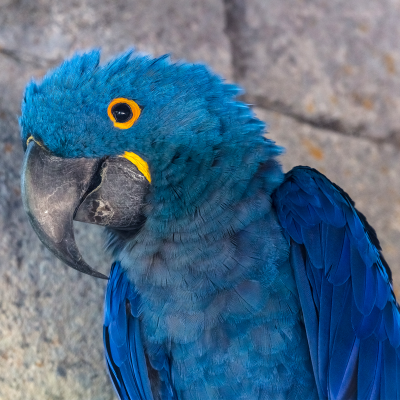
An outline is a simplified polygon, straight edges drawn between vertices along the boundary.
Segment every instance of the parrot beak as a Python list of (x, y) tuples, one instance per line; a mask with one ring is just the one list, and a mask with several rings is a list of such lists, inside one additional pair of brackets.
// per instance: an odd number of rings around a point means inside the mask
[(73, 231), (73, 220), (91, 223), (119, 229), (129, 230), (138, 229), (144, 221), (142, 210), (144, 203), (144, 199), (149, 190), (149, 183), (144, 175), (139, 171), (135, 165), (125, 158), (119, 157), (112, 157), (104, 159), (74, 158), (62, 158), (54, 156), (31, 139), (28, 145), (25, 155), (21, 181), (23, 205), (33, 228), (45, 246), (70, 267), (94, 277), (107, 279), (107, 277), (91, 268), (83, 259), (76, 244)]

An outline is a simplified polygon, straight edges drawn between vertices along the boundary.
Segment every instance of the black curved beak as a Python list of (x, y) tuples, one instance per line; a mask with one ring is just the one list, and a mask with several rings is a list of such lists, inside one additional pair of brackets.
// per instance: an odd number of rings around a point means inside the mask
[(121, 157), (115, 157), (104, 160), (83, 158), (62, 158), (54, 156), (34, 141), (29, 142), (25, 155), (21, 181), (23, 203), (31, 224), (43, 244), (65, 263), (74, 269), (95, 277), (107, 279), (107, 277), (93, 269), (84, 261), (76, 245), (73, 230), (73, 219), (77, 220), (122, 229), (133, 229), (143, 222), (142, 208), (144, 204), (144, 199), (149, 189), (149, 184), (147, 180), (138, 170), (136, 166), (126, 159)]

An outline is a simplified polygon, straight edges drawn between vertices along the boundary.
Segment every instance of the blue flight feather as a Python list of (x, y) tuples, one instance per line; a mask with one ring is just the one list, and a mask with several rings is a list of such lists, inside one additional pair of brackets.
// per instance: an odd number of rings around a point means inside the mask
[[(315, 373), (322, 396), (337, 399), (390, 399), (400, 398), (400, 389), (397, 380), (397, 367), (399, 363), (400, 333), (400, 314), (389, 279), (390, 273), (380, 252), (379, 243), (364, 217), (356, 211), (348, 195), (317, 171), (306, 167), (297, 167), (288, 173), (284, 182), (274, 194), (273, 201), (280, 221), (285, 221), (289, 213), (299, 226), (294, 230), (292, 225), (282, 226), (285, 232), (302, 250), (295, 250), (293, 243), (291, 262), (294, 269), (298, 289), (303, 310), (310, 306), (308, 298), (313, 300), (317, 317), (305, 312), (304, 316), (311, 355), (318, 342), (318, 360), (312, 356), (313, 364), (318, 363), (318, 374)], [(302, 191), (319, 198), (319, 202), (305, 204), (306, 196), (301, 199)], [(295, 270), (303, 268), (308, 278), (308, 285), (297, 279), (302, 275)], [(308, 212), (309, 219), (305, 211), (312, 206), (316, 213)], [(319, 215), (320, 221), (316, 220), (315, 215)], [(322, 204), (320, 210), (316, 204)]]
[(376, 337), (370, 335), (367, 340), (362, 340), (360, 346), (360, 352), (358, 366), (358, 388), (357, 399), (376, 399), (378, 394), (377, 392), (373, 390), (380, 375), (379, 360), (380, 362), (380, 344)]
[(138, 297), (133, 295), (134, 289), (132, 285), (128, 281), (119, 263), (114, 263), (112, 267), (106, 293), (105, 304), (104, 333), (104, 343), (106, 354), (106, 358), (110, 376), (117, 392), (121, 400), (152, 400), (153, 396), (151, 390), (141, 337), (138, 318), (131, 314), (130, 309), (134, 307), (134, 303), (139, 301)]
[(325, 251), (325, 273), (329, 281), (333, 283), (330, 279), (330, 276), (333, 275), (337, 268), (341, 255), (345, 237), (345, 233), (343, 229), (337, 228), (331, 225), (323, 224), (322, 226), (322, 230), (324, 238), (324, 242), (323, 244)]
[(318, 350), (318, 355), (319, 375), (322, 389), (324, 388), (324, 395), (327, 396), (327, 391), (325, 390), (328, 386), (328, 378), (325, 372), (328, 369), (330, 356), (329, 346), (330, 334), (330, 327), (332, 308), (333, 287), (326, 279), (322, 281), (321, 296), (319, 311)]
[(308, 254), (313, 267), (319, 269), (324, 267), (323, 255), (322, 253), (323, 247), (321, 244), (321, 234), (319, 225), (315, 225), (310, 228), (302, 228), (302, 236), (304, 245), (308, 248)]
[(388, 339), (383, 342), (383, 357), (385, 361), (384, 366), (383, 373), (384, 391), (381, 397), (383, 399), (397, 399), (398, 397), (397, 376), (397, 356), (392, 347)]
[(374, 332), (377, 327), (381, 322), (382, 318), (382, 314), (378, 307), (374, 306), (374, 307), (370, 314), (365, 316), (358, 308), (353, 298), (352, 306), (352, 310), (351, 319), (352, 325), (357, 337), (361, 339), (367, 338)]
[(350, 398), (351, 390), (355, 372), (354, 367), (357, 360), (354, 356), (354, 352), (357, 348), (359, 343), (354, 334), (352, 335), (353, 330), (351, 324), (351, 295), (348, 291), (342, 315), (341, 316), (333, 343), (331, 359), (329, 364), (328, 371), (329, 391), (333, 398), (340, 398), (339, 393), (341, 392), (347, 396), (346, 398)]
[(339, 286), (333, 286), (332, 309), (335, 312), (331, 312), (331, 323), (330, 327), (329, 348), (330, 355), (332, 354), (334, 342), (339, 324), (341, 318), (344, 312), (346, 305), (346, 300), (348, 297), (348, 293), (352, 285), (348, 282), (344, 284)]
[(353, 246), (351, 249), (351, 260), (350, 258), (351, 268), (352, 285), (354, 296), (354, 298), (358, 308), (364, 315), (368, 315), (372, 310), (375, 303), (376, 295), (376, 269), (372, 271), (372, 268), (366, 266), (361, 257), (358, 250)]

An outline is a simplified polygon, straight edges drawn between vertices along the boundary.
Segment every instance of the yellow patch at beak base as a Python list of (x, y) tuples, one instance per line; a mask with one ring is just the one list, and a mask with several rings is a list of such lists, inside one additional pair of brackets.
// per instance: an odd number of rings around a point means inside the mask
[(132, 152), (125, 152), (123, 156), (119, 156), (125, 158), (134, 164), (138, 169), (146, 178), (149, 182), (150, 184), (151, 182), (151, 176), (149, 170), (148, 164), (139, 156)]

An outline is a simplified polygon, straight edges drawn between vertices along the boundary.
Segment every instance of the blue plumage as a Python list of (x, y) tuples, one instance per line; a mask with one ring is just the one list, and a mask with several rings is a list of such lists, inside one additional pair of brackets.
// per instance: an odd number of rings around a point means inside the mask
[[(104, 345), (107, 365), (115, 390), (122, 399), (135, 399), (152, 400), (152, 396), (146, 361), (141, 338), (138, 307), (139, 297), (133, 285), (129, 283), (119, 263), (115, 263), (111, 268), (110, 281), (107, 289), (105, 301), (104, 332)], [(160, 384), (160, 391), (164, 399), (176, 399), (170, 381), (169, 364), (164, 354), (157, 354), (158, 358), (151, 366), (158, 371), (163, 379)]]
[[(354, 205), (345, 193), (316, 171), (305, 167), (297, 167), (288, 174), (286, 180), (277, 190), (274, 195), (274, 202), (277, 206), (278, 217), (292, 242), (295, 274), (304, 315), (314, 370), (318, 367), (316, 376), (320, 397), (369, 399), (373, 398), (392, 399), (400, 395), (400, 388), (395, 377), (397, 361), (396, 351), (400, 344), (400, 319), (398, 307), (391, 286), (387, 267), (376, 242), (375, 232), (366, 223), (364, 217), (354, 209)], [(319, 213), (321, 220), (309, 220), (300, 227), (301, 237), (293, 226), (285, 223), (288, 213), (303, 215), (303, 208), (297, 199), (305, 192), (305, 199), (312, 193), (320, 198), (318, 191), (333, 207), (334, 211), (330, 215)], [(310, 312), (310, 296), (312, 296), (317, 313)], [(297, 201), (291, 203), (291, 208), (287, 205), (291, 200), (291, 191), (295, 191), (294, 197)], [(309, 205), (317, 209), (321, 204)], [(321, 231), (327, 232), (326, 241)], [(323, 267), (325, 274), (319, 274)], [(315, 279), (316, 273), (321, 279)], [(308, 279), (303, 279), (306, 272)], [(342, 211), (337, 213), (336, 208)]]
[[(400, 315), (390, 282), (390, 272), (383, 258), (374, 232), (346, 194), (317, 171), (304, 167), (295, 168), (284, 177), (276, 158), (282, 150), (264, 136), (264, 124), (256, 118), (247, 106), (233, 99), (240, 92), (236, 86), (226, 84), (204, 66), (182, 63), (172, 64), (165, 56), (157, 59), (129, 52), (103, 66), (99, 65), (99, 52), (77, 55), (46, 76), (40, 84), (32, 83), (27, 87), (20, 124), (24, 146), (30, 136), (52, 154), (62, 158), (83, 157), (100, 160), (133, 152), (148, 164), (152, 182), (143, 207), (143, 223), (132, 230), (109, 228), (108, 247), (116, 261), (112, 267), (105, 300), (104, 341), (107, 365), (114, 386), (121, 399), (315, 399), (390, 399), (400, 397), (400, 381), (398, 377), (400, 346)], [(116, 98), (132, 99), (140, 106), (141, 114), (131, 127), (122, 130), (115, 126), (107, 114), (108, 106)]]

